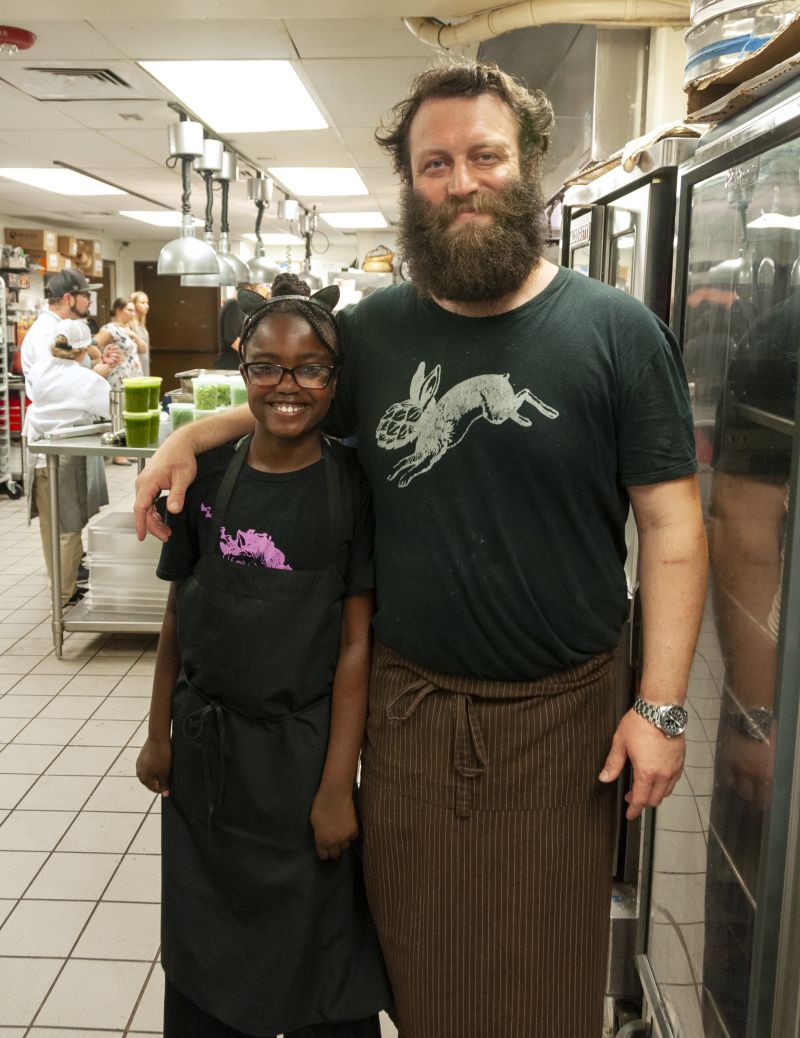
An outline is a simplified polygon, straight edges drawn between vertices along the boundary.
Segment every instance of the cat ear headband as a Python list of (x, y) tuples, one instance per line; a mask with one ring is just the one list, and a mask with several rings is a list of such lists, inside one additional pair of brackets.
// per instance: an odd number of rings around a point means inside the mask
[(237, 301), (245, 316), (245, 324), (249, 323), (257, 313), (261, 314), (280, 301), (285, 300), (294, 300), (307, 304), (312, 304), (319, 307), (330, 316), (339, 300), (340, 294), (339, 286), (332, 285), (321, 289), (309, 296), (294, 294), (279, 295), (268, 299), (249, 289), (239, 289), (237, 296)]

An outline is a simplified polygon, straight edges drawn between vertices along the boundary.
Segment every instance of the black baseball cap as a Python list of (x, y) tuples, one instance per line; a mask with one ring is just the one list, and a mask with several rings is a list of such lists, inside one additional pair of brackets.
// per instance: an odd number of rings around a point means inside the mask
[(61, 298), (65, 293), (76, 294), (102, 288), (102, 283), (89, 283), (84, 275), (76, 270), (68, 268), (52, 275), (48, 280), (45, 289), (46, 296), (55, 299)]

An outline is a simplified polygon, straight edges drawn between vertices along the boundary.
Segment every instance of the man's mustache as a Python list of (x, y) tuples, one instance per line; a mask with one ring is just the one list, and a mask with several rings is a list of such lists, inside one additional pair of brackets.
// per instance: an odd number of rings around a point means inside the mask
[(486, 214), (496, 216), (501, 215), (506, 209), (502, 195), (498, 192), (481, 194), (476, 192), (466, 198), (448, 198), (437, 204), (430, 203), (417, 193), (418, 200), (423, 203), (423, 218), (422, 222), (428, 226), (433, 226), (441, 230), (447, 230), (457, 215), (464, 213)]

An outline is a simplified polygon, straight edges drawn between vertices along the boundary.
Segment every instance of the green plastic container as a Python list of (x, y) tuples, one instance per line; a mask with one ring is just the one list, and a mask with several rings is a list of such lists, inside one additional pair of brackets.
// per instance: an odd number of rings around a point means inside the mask
[(146, 376), (141, 380), (149, 386), (149, 406), (150, 410), (159, 408), (160, 402), (160, 390), (163, 378), (155, 376)]
[(231, 403), (233, 407), (241, 405), (247, 404), (247, 388), (244, 379), (240, 374), (229, 378), (231, 394)]
[(160, 409), (156, 408), (157, 409), (151, 409), (149, 413), (150, 420), (149, 439), (149, 446), (158, 446), (160, 423)]
[(193, 385), (193, 389), (194, 405), (197, 410), (204, 411), (211, 411), (215, 409), (217, 405), (217, 383), (200, 377), (192, 379)]
[(217, 414), (218, 412), (216, 408), (208, 409), (203, 409), (193, 408), (193, 421), (197, 421)]
[(182, 402), (175, 402), (169, 404), (169, 411), (173, 431), (190, 422), (193, 420), (193, 404)]
[(151, 416), (149, 411), (139, 412), (132, 412), (125, 410), (123, 414), (126, 436), (126, 442), (128, 447), (150, 447)]
[(217, 406), (230, 407), (231, 403), (231, 392), (230, 379), (227, 377), (223, 377), (216, 383), (217, 393)]
[(124, 397), (124, 411), (131, 413), (141, 413), (150, 411), (150, 387), (146, 378), (142, 377), (123, 379)]

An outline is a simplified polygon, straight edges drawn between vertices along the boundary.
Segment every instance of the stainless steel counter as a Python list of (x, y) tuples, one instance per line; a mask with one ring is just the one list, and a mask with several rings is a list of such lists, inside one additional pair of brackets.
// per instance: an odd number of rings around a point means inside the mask
[[(161, 619), (155, 620), (152, 613), (141, 614), (131, 611), (121, 615), (92, 609), (86, 601), (79, 602), (64, 612), (61, 602), (62, 595), (60, 561), (60, 524), (58, 494), (58, 480), (59, 458), (63, 456), (92, 456), (113, 457), (121, 455), (137, 459), (139, 471), (143, 468), (145, 460), (155, 452), (156, 447), (145, 448), (102, 444), (100, 434), (56, 439), (43, 439), (27, 444), (32, 452), (46, 455), (51, 490), (50, 503), (52, 565), (53, 570), (52, 603), (52, 627), (55, 656), (62, 656), (64, 631), (114, 632), (119, 633), (160, 633)], [(161, 426), (160, 443), (170, 432), (169, 424)]]

